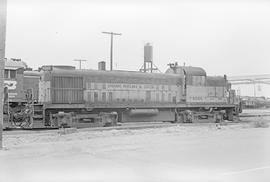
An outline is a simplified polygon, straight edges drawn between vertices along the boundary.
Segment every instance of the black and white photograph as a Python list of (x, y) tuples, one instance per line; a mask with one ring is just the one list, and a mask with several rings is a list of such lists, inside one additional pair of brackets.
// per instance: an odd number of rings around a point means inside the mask
[(270, 182), (270, 0), (0, 0), (0, 182)]

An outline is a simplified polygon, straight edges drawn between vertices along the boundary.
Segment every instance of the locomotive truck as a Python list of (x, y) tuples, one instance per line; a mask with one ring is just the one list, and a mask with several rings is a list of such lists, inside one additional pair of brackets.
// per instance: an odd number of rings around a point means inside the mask
[[(24, 127), (37, 128), (48, 128), (65, 126), (74, 127), (87, 127), (111, 125), (117, 122), (144, 122), (148, 121), (159, 122), (219, 122), (224, 119), (233, 120), (233, 113), (240, 113), (239, 101), (227, 80), (226, 76), (207, 76), (205, 70), (199, 67), (183, 66), (179, 66), (176, 64), (171, 64), (166, 73), (145, 73), (133, 71), (78, 70), (71, 66), (43, 66), (39, 72), (24, 72), (24, 78), (33, 79), (33, 81), (23, 82), (31, 85), (26, 86), (32, 90), (31, 95), (23, 105), (25, 109), (19, 112), (25, 112), (23, 119), (27, 118), (28, 124), (24, 124)], [(6, 126), (11, 126), (16, 115), (14, 112), (7, 122)]]

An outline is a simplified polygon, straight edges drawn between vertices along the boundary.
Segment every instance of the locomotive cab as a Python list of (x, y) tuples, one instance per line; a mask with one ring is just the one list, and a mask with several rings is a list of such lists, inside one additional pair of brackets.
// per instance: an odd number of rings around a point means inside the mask
[[(225, 117), (232, 121), (232, 110), (234, 102), (230, 100), (231, 90), (228, 85), (229, 85), (227, 80), (225, 76), (207, 76), (205, 70), (199, 67), (184, 66), (180, 66), (179, 67), (177, 63), (173, 64), (169, 64), (170, 68), (165, 72), (168, 74), (179, 74), (183, 79), (182, 91), (184, 100), (187, 105), (185, 112), (181, 111), (179, 112), (182, 118), (186, 118), (188, 112), (192, 121), (197, 121), (205, 119), (214, 118), (221, 118), (224, 112), (220, 111), (226, 111), (226, 115), (230, 115), (230, 117)], [(183, 119), (186, 121), (188, 119)]]
[[(193, 86), (198, 87), (200, 86), (203, 87), (206, 85), (206, 74), (205, 70), (199, 67), (183, 66), (178, 66), (178, 64), (177, 63), (173, 64), (169, 64), (170, 68), (164, 73), (171, 74), (177, 74), (181, 76), (182, 78), (182, 84), (183, 82), (182, 88), (183, 100), (188, 102), (189, 98), (187, 98), (190, 94), (189, 92), (190, 90)], [(195, 96), (195, 93), (192, 95)], [(194, 89), (192, 89), (193, 91), (194, 93)], [(199, 99), (198, 96), (197, 98)]]

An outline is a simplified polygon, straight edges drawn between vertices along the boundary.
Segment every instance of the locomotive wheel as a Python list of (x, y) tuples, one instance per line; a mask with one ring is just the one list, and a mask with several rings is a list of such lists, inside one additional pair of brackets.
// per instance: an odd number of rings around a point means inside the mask
[(227, 119), (229, 121), (233, 121), (233, 109), (228, 109), (230, 110), (226, 110), (226, 115), (225, 119)]

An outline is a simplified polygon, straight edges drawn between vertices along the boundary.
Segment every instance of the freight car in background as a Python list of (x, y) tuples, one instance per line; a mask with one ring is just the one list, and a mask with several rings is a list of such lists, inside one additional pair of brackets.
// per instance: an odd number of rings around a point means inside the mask
[(268, 99), (264, 97), (254, 97), (248, 96), (244, 96), (242, 97), (241, 97), (243, 105), (243, 108), (248, 109), (253, 109), (266, 108), (270, 108), (270, 99)]
[(170, 64), (170, 68), (164, 73), (146, 73), (131, 71), (78, 70), (71, 66), (43, 66), (39, 72), (24, 72), (24, 83), (29, 85), (24, 87), (24, 92), (28, 94), (25, 90), (31, 88), (31, 97), (28, 96), (25, 103), (27, 114), (22, 117), (26, 117), (28, 121), (23, 127), (60, 127), (64, 125), (75, 127), (86, 127), (110, 125), (116, 122), (137, 122), (154, 121), (161, 122), (165, 121), (172, 122), (218, 122), (225, 118), (233, 121), (233, 113), (239, 111), (238, 106), (239, 102), (236, 98), (225, 76), (219, 77), (209, 77), (202, 68), (195, 67), (179, 66), (176, 64)]

